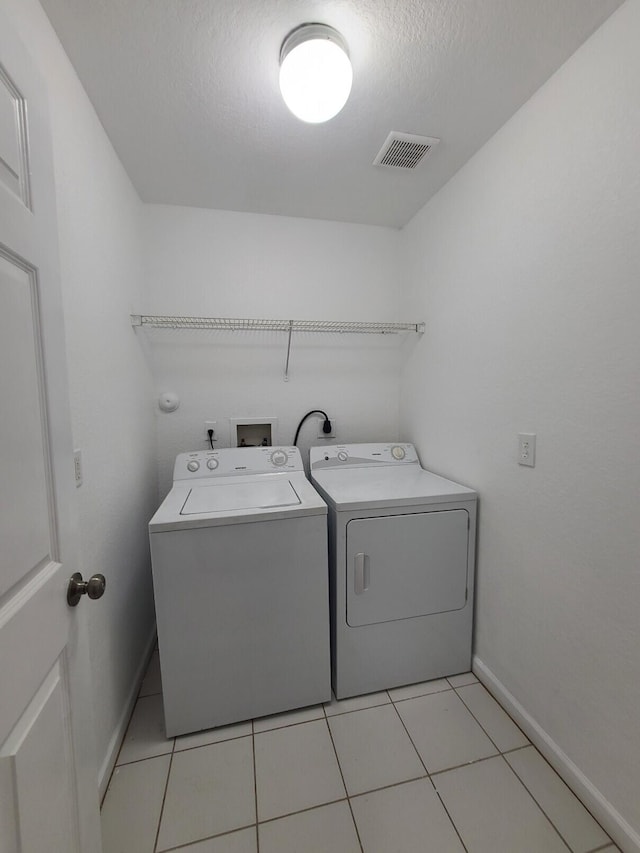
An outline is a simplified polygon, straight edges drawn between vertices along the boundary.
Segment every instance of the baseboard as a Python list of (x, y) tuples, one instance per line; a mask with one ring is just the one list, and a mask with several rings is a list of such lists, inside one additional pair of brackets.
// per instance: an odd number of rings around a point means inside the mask
[(98, 781), (99, 785), (99, 798), (102, 803), (118, 754), (121, 744), (124, 738), (129, 721), (150, 659), (155, 647), (156, 633), (155, 622), (145, 647), (145, 651), (133, 680), (132, 685), (115, 728), (110, 739), (106, 754), (99, 771)]
[(504, 686), (482, 660), (474, 655), (473, 662), (473, 671), (478, 678), (512, 717), (546, 759), (576, 795), (580, 799), (624, 853), (640, 853), (640, 835), (620, 814), (537, 722)]

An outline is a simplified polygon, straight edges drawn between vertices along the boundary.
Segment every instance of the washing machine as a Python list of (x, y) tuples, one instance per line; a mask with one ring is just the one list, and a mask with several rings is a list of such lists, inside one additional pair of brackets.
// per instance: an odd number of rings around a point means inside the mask
[(423, 469), (414, 446), (403, 442), (315, 447), (310, 450), (311, 479), (329, 506), (329, 547), (333, 689), (338, 699), (469, 671), (471, 665), (477, 494), (470, 489)]
[(152, 567), (166, 731), (168, 737), (193, 732), (330, 700), (329, 606), (327, 556), (327, 507), (305, 476), (300, 453), (296, 447), (255, 447), (181, 453), (175, 461), (173, 487), (149, 524)]

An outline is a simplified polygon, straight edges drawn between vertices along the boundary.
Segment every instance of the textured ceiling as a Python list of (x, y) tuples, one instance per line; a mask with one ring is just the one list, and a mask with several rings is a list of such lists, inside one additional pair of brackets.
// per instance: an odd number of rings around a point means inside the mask
[[(144, 201), (385, 225), (402, 226), (531, 95), (620, 4), (619, 0), (274, 0), (41, 0), (122, 162)], [(325, 125), (306, 125), (287, 111), (278, 91), (278, 56), (282, 40), (291, 29), (306, 21), (326, 22), (339, 30), (349, 43), (355, 83), (344, 111)], [(371, 165), (390, 130), (439, 137), (442, 142), (415, 172), (394, 172)]]

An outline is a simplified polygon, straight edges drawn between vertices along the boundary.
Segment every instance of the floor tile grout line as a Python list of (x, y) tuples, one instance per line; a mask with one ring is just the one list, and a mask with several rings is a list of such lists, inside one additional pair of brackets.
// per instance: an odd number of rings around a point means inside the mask
[(349, 799), (356, 799), (386, 790), (402, 786), (402, 785), (420, 781), (430, 781), (428, 774), (421, 774), (423, 775), (412, 777), (407, 779), (359, 792), (348, 796)]
[[(467, 709), (494, 745), (499, 751), (500, 756), (504, 757), (506, 755), (532, 746), (540, 754), (534, 745), (530, 741), (526, 735), (518, 725), (492, 694), (487, 690), (488, 695), (493, 699), (501, 710), (506, 714), (508, 718), (518, 729), (527, 740), (527, 744), (520, 747), (513, 748), (508, 750), (501, 750), (498, 745), (489, 734), (465, 701), (463, 697), (459, 695), (458, 688), (454, 688), (456, 693)], [(549, 821), (564, 843), (569, 846), (560, 832), (548, 815), (546, 813), (538, 801), (520, 777), (506, 760), (507, 764), (525, 788), (538, 807)], [(583, 806), (592, 817), (591, 813), (577, 796), (576, 798)], [(473, 685), (461, 685), (460, 689), (467, 687)], [(554, 772), (556, 771), (549, 765)], [(569, 789), (573, 795), (573, 793), (570, 788)], [(482, 684), (479, 681), (477, 683)], [(600, 826), (597, 820), (596, 822)], [(482, 685), (485, 690), (484, 685)], [(476, 682), (471, 683), (475, 684)]]
[(437, 690), (430, 691), (424, 694), (420, 693), (413, 696), (397, 699), (389, 698), (393, 704), (410, 701), (414, 699), (423, 698), (427, 696), (434, 695), (456, 689), (451, 686), (447, 686)]
[[(429, 772), (424, 761), (413, 740), (400, 713), (393, 700), (392, 701), (393, 707), (403, 726), (418, 756), (420, 761), (424, 768), (427, 775), (426, 778), (430, 781), (436, 795), (442, 804), (446, 814), (455, 832), (459, 839), (464, 850), (467, 851), (467, 848), (462, 839), (457, 827), (443, 801), (433, 781), (432, 776)], [(429, 696), (434, 694), (425, 694)], [(437, 691), (441, 693), (445, 691)], [(403, 702), (407, 700), (399, 700)]]
[(456, 834), (459, 839), (463, 849), (467, 853), (468, 853), (468, 849), (466, 845), (463, 840), (462, 836), (451, 815), (444, 801), (439, 792), (435, 786), (432, 779), (429, 779), (434, 787), (434, 791), (446, 814), (450, 822), (453, 827)]
[(199, 845), (207, 841), (215, 840), (229, 836), (235, 833), (252, 829), (257, 825), (254, 823), (244, 825), (216, 834), (208, 836), (167, 848), (161, 851), (157, 851), (157, 853), (176, 853), (176, 851), (188, 850), (196, 845)]
[(162, 752), (156, 753), (152, 755), (147, 755), (142, 757), (119, 763), (114, 766), (114, 772), (117, 767), (118, 768), (126, 767), (131, 765), (136, 764), (156, 758), (162, 757), (173, 753), (173, 747), (171, 747)]
[[(255, 719), (249, 720), (244, 720), (229, 725), (240, 725), (246, 723), (251, 723), (252, 731), (244, 734), (239, 734), (206, 743), (199, 744), (194, 746), (187, 746), (180, 749), (176, 749), (177, 752), (184, 752), (203, 747), (240, 739), (250, 736), (252, 734), (260, 734), (293, 727), (311, 722), (321, 721), (325, 718), (324, 714), (317, 717), (302, 721), (289, 723), (271, 728), (255, 730)], [(212, 731), (218, 727), (212, 727)], [(135, 759), (139, 761), (145, 759)], [(255, 718), (259, 720), (264, 718)], [(209, 731), (208, 729), (202, 731)]]
[(473, 766), (483, 762), (502, 757), (501, 753), (497, 753), (492, 755), (486, 756), (456, 765), (433, 771), (430, 774), (431, 777), (438, 776), (451, 771)]
[(614, 846), (614, 850), (620, 849), (616, 847), (614, 842), (610, 838), (609, 842), (585, 852), (588, 853), (600, 853), (600, 851), (606, 851), (610, 847)]
[(549, 823), (567, 849), (571, 851), (571, 848), (568, 842), (555, 824), (546, 812), (533, 794), (504, 756), (500, 756), (511, 772), (519, 782)]
[[(336, 716), (341, 716), (347, 714), (356, 713), (363, 710), (368, 710), (372, 708), (383, 707), (387, 705), (392, 703), (392, 699), (386, 702), (382, 702), (353, 709), (344, 711), (339, 711), (331, 714), (327, 713), (325, 708), (325, 716), (329, 719)], [(339, 701), (349, 701), (347, 700), (336, 700)]]
[[(450, 678), (457, 677), (455, 676), (447, 676), (445, 677), (447, 681), (453, 689), (456, 689), (468, 686), (471, 686), (475, 684), (480, 683), (476, 676), (472, 673), (468, 673), (473, 676), (474, 680), (464, 683), (466, 684), (461, 684), (455, 685), (451, 682)], [(459, 675), (467, 675), (465, 673)]]
[[(527, 745), (532, 745), (526, 734), (510, 715), (502, 706), (483, 685), (481, 685), (486, 692), (504, 713), (513, 724), (520, 731), (527, 741)], [(458, 692), (458, 688), (453, 688), (460, 699), (465, 705), (474, 718), (499, 750), (502, 755), (503, 753), (511, 750), (500, 750), (498, 746), (486, 731), (464, 699)], [(465, 687), (474, 686), (472, 685), (462, 685), (459, 689), (463, 689)]]
[(166, 799), (169, 783), (170, 776), (175, 752), (175, 736), (173, 742), (173, 748), (170, 757), (161, 805), (153, 848), (154, 851), (157, 851), (159, 840), (159, 835)]
[[(139, 692), (134, 703), (126, 726), (124, 735), (117, 751), (116, 758), (109, 777), (109, 780), (105, 788), (105, 791), (100, 804), (100, 810), (102, 810), (110, 786), (117, 768), (125, 765), (117, 763), (121, 754), (131, 722), (134, 713), (140, 697)], [(138, 759), (142, 761), (147, 759)]]
[(175, 752), (188, 752), (208, 746), (212, 746), (221, 743), (225, 743), (251, 736), (252, 732), (248, 732), (244, 734), (234, 735), (234, 736), (192, 746), (189, 746), (181, 748), (175, 748)]
[(425, 762), (422, 757), (398, 709), (392, 700), (392, 706), (396, 714), (399, 719), (401, 724), (407, 735), (417, 755), (420, 762), (424, 769), (427, 776), (431, 776)]
[(425, 775), (406, 780), (361, 793), (356, 795), (349, 795), (349, 805), (353, 813), (351, 802), (352, 797), (365, 796), (376, 791), (384, 790), (424, 779), (430, 782), (436, 795), (442, 804), (446, 814), (456, 834), (460, 841), (464, 851), (468, 853), (467, 848), (462, 839), (457, 827), (443, 802), (427, 769), (426, 765), (411, 736), (393, 700), (391, 698), (391, 704), (413, 747), (425, 771)]
[(344, 777), (344, 775), (339, 758), (337, 749), (335, 744), (328, 717), (326, 717), (326, 723), (328, 732), (340, 774), (347, 799), (348, 806), (352, 819), (361, 853), (364, 853), (364, 849), (355, 817), (350, 800), (348, 791)]
[[(473, 687), (476, 683), (480, 685), (487, 695), (491, 697), (501, 711), (510, 719), (513, 724), (527, 741), (529, 745), (531, 742), (525, 733), (516, 722), (508, 711), (501, 704), (492, 693), (490, 693), (481, 681), (479, 681), (472, 684), (462, 684), (458, 687), (453, 688), (458, 694), (459, 697), (469, 709), (470, 713), (474, 714), (464, 700), (464, 697), (459, 695), (458, 691), (462, 690), (466, 687)], [(503, 752), (509, 752), (511, 751), (506, 749), (499, 751)]]
[[(488, 738), (498, 751), (498, 755), (502, 755), (502, 751), (498, 745), (473, 712), (458, 692), (455, 687), (453, 689), (455, 694)], [(463, 687), (469, 687), (469, 684), (464, 684)], [(519, 725), (517, 730), (522, 731)], [(507, 717), (513, 722), (511, 719), (507, 713)], [(504, 708), (500, 705), (500, 706), (504, 712)], [(523, 731), (522, 734), (527, 737)], [(515, 727), (517, 723), (513, 723)]]
[[(539, 808), (555, 829), (567, 846), (571, 849), (568, 841), (565, 839), (563, 834), (545, 810), (541, 804), (517, 771), (505, 758), (506, 763), (529, 794), (536, 803)], [(594, 821), (602, 830), (606, 835), (606, 831), (595, 818), (578, 797), (576, 797), (568, 786), (566, 786), (572, 796), (582, 805), (585, 810)], [(613, 842), (609, 841), (586, 852), (587, 853), (597, 853), (597, 851), (604, 849)], [(557, 775), (556, 771), (546, 762), (550, 769)], [(557, 777), (562, 781), (561, 777)]]
[(258, 810), (257, 772), (255, 741), (255, 719), (251, 719), (251, 726), (252, 751), (253, 763), (254, 796), (255, 831), (256, 839), (256, 853), (259, 853), (259, 847)]
[(345, 796), (340, 798), (327, 801), (327, 802), (305, 807), (296, 811), (279, 814), (273, 817), (258, 821), (258, 825), (260, 826), (278, 821), (287, 818), (296, 816), (308, 812), (320, 809), (326, 806), (346, 802), (349, 798)]
[(118, 750), (113, 770), (112, 775), (116, 768), (139, 762), (140, 761), (149, 759), (172, 753), (175, 746), (175, 737), (166, 739), (173, 741), (171, 749), (133, 759), (126, 761), (119, 761), (120, 757), (125, 746), (133, 718), (138, 708), (140, 701), (157, 697), (163, 695), (162, 694), (153, 694), (146, 696), (142, 696), (138, 694), (134, 703), (121, 744)]
[(505, 756), (514, 754), (514, 753), (528, 749), (532, 748), (538, 752), (537, 748), (530, 742), (526, 744), (519, 747), (515, 747), (507, 750), (504, 750), (501, 754)]
[[(317, 717), (315, 717), (305, 720), (294, 722), (289, 723), (271, 728), (260, 729), (259, 731), (255, 732), (255, 726), (254, 729), (254, 733), (257, 734), (293, 727), (299, 725), (303, 725), (308, 722), (313, 722), (324, 719), (327, 715), (322, 714)], [(264, 718), (256, 718), (260, 720)]]
[[(606, 843), (586, 852), (587, 853), (596, 853), (613, 843), (605, 829), (592, 813), (590, 809), (585, 805), (581, 798), (576, 795), (560, 775), (540, 751), (533, 744), (529, 744), (543, 760), (547, 766), (559, 779), (563, 783), (570, 793), (580, 804), (594, 821), (602, 830), (609, 839)], [(529, 790), (523, 779), (519, 775), (507, 760), (508, 764), (524, 786)], [(512, 750), (503, 755), (511, 754), (519, 750)], [(538, 802), (533, 793), (529, 792), (534, 799)], [(538, 803), (541, 809), (543, 807)], [(523, 746), (521, 749), (527, 748)]]

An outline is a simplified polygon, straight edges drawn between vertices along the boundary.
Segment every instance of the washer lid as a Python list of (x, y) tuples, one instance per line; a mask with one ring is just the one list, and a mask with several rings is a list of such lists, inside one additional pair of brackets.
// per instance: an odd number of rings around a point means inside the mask
[(234, 524), (291, 519), (316, 515), (327, 516), (327, 505), (306, 478), (304, 471), (286, 473), (268, 473), (219, 479), (211, 478), (194, 481), (177, 481), (148, 524), (150, 533), (174, 531)]
[(290, 480), (278, 479), (279, 480), (257, 481), (249, 483), (229, 482), (216, 482), (206, 486), (199, 486), (191, 489), (179, 515), (193, 515), (206, 513), (265, 508), (285, 507), (299, 505), (301, 501)]

